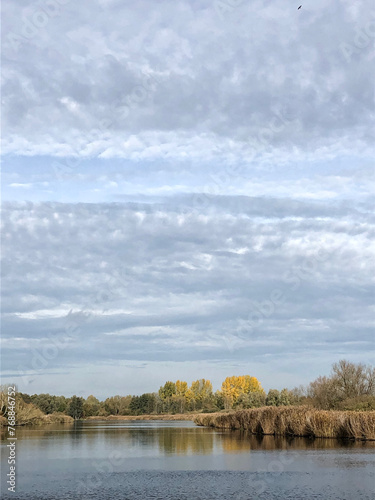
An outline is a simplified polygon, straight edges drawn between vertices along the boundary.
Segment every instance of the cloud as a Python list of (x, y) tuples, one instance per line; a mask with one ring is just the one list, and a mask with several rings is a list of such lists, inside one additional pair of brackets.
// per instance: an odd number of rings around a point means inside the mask
[[(184, 362), (221, 363), (236, 360), (239, 364), (270, 362), (283, 354), (292, 360), (308, 351), (312, 360), (322, 354), (336, 356), (338, 351), (347, 355), (358, 353), (366, 357), (372, 341), (373, 224), (362, 221), (363, 211), (357, 206), (317, 207), (310, 203), (296, 204), (287, 200), (211, 197), (211, 206), (204, 211), (183, 211), (187, 199), (170, 201), (162, 206), (150, 204), (109, 204), (7, 203), (3, 217), (4, 298), (3, 307), (4, 371), (9, 371), (18, 366), (29, 367), (24, 355), (31, 346), (37, 353), (59, 341), (64, 345), (45, 369), (75, 370), (77, 366), (116, 362)], [(66, 326), (73, 318), (75, 327), (69, 333)], [(321, 217), (328, 210), (332, 216)]]
[[(84, 3), (78, 7), (70, 2), (60, 2), (56, 15), (48, 14), (46, 2), (35, 7), (25, 2), (23, 6), (5, 1), (3, 95), (5, 100), (3, 134), (5, 152), (27, 155), (92, 156), (150, 159), (166, 158), (199, 160), (225, 157), (239, 159), (265, 157), (269, 154), (274, 158), (321, 151), (321, 158), (337, 152), (362, 156), (373, 154), (373, 72), (366, 57), (374, 42), (375, 17), (369, 1), (362, 0), (356, 10), (347, 2), (329, 4), (319, 1), (299, 12), (280, 1), (267, 2), (239, 2), (222, 18), (215, 2), (205, 7), (198, 2), (165, 2), (157, 6), (152, 2), (90, 2), (90, 13)], [(350, 59), (343, 48), (345, 44), (352, 46), (354, 51)], [(20, 37), (20, 45), (12, 43), (12, 34)], [(356, 38), (362, 33), (362, 47)], [(23, 36), (29, 26), (29, 38)]]
[(119, 375), (115, 392), (123, 393), (121, 377), (132, 381), (128, 391), (153, 390), (167, 378), (211, 377), (215, 383), (233, 372), (256, 374), (268, 385), (296, 385), (324, 372), (340, 356), (367, 363), (372, 340), (374, 201), (373, 66), (375, 30), (375, 14), (369, 1), (311, 2), (300, 10), (280, 0), (198, 2), (93, 0), (76, 5), (68, 0), (6, 2), (2, 5), (3, 147), (2, 173), (3, 215), (3, 367), (5, 376), (18, 378), (36, 390), (55, 392), (57, 386), (73, 391), (71, 379), (79, 379), (90, 394), (93, 384), (108, 396), (102, 377), (116, 365)]

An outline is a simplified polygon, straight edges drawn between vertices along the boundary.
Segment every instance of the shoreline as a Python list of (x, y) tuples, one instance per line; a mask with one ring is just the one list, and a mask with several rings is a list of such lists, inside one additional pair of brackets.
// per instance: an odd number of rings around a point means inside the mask
[(83, 421), (97, 421), (101, 420), (106, 421), (116, 420), (121, 421), (136, 421), (149, 420), (182, 421), (194, 421), (194, 418), (201, 414), (195, 413), (193, 414), (161, 414), (139, 415), (120, 415), (98, 416), (90, 416), (80, 420)]
[[(198, 413), (174, 414), (158, 414), (136, 415), (119, 415), (97, 416), (91, 416), (75, 420), (71, 417), (65, 414), (58, 414), (54, 413), (36, 417), (31, 420), (19, 422), (16, 423), (16, 427), (32, 426), (54, 424), (73, 424), (74, 422), (95, 421), (194, 421), (194, 419), (200, 415), (205, 415)], [(0, 415), (0, 428), (4, 428), (8, 426), (8, 422), (6, 418)]]

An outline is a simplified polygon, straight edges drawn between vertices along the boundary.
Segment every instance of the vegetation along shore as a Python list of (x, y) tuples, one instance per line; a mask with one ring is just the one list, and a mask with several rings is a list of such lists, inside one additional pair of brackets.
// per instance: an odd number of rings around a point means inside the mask
[(365, 440), (375, 440), (375, 411), (348, 411), (320, 410), (306, 406), (300, 407), (267, 407), (238, 411), (228, 414), (200, 414), (194, 417), (194, 421), (197, 425), (206, 426), (222, 429), (239, 429), (248, 431), (252, 434), (308, 437), (317, 438), (345, 438)]
[[(16, 425), (67, 423), (82, 419), (135, 420), (194, 420), (197, 424), (225, 428), (242, 428), (256, 433), (335, 437), (353, 437), (363, 439), (374, 439), (373, 423), (375, 408), (375, 368), (361, 364), (354, 364), (344, 359), (333, 365), (330, 376), (319, 377), (307, 386), (281, 390), (271, 389), (266, 393), (257, 378), (249, 375), (227, 376), (215, 393), (209, 379), (197, 379), (189, 385), (185, 380), (168, 381), (155, 392), (138, 395), (112, 396), (102, 401), (91, 395), (86, 398), (74, 395), (69, 397), (46, 394), (28, 394), (17, 391), (15, 398)], [(0, 425), (7, 425), (7, 385), (0, 388)]]

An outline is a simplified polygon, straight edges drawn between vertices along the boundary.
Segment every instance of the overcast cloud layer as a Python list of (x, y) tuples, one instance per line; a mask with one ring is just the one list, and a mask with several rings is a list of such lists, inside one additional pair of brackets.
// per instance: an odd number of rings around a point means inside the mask
[(249, 373), (258, 377), (266, 388), (298, 385), (328, 371), (331, 363), (343, 357), (370, 363), (373, 348), (374, 124), (375, 11), (371, 1), (305, 2), (300, 10), (294, 1), (112, 1), (41, 1), (4, 1), (2, 34), (3, 162), (2, 192), (3, 196), (3, 374), (27, 392), (122, 394), (156, 390), (166, 379), (209, 377), (217, 387), (226, 375)]

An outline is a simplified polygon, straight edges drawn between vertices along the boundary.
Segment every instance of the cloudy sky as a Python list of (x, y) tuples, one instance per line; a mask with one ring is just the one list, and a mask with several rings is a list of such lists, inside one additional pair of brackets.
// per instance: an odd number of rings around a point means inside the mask
[(294, 0), (192, 0), (170, 1), (86, 0), (78, 4), (69, 0), (3, 1), (2, 18), (2, 196), (3, 202), (2, 225), (2, 363), (3, 381), (16, 381), (21, 391), (106, 396), (157, 390), (165, 380), (210, 378), (216, 390), (227, 375), (249, 374), (258, 377), (266, 389), (298, 386), (329, 372), (332, 363), (342, 358), (367, 363), (373, 361), (374, 333), (374, 116), (375, 10), (370, 0), (306, 1), (300, 10)]

